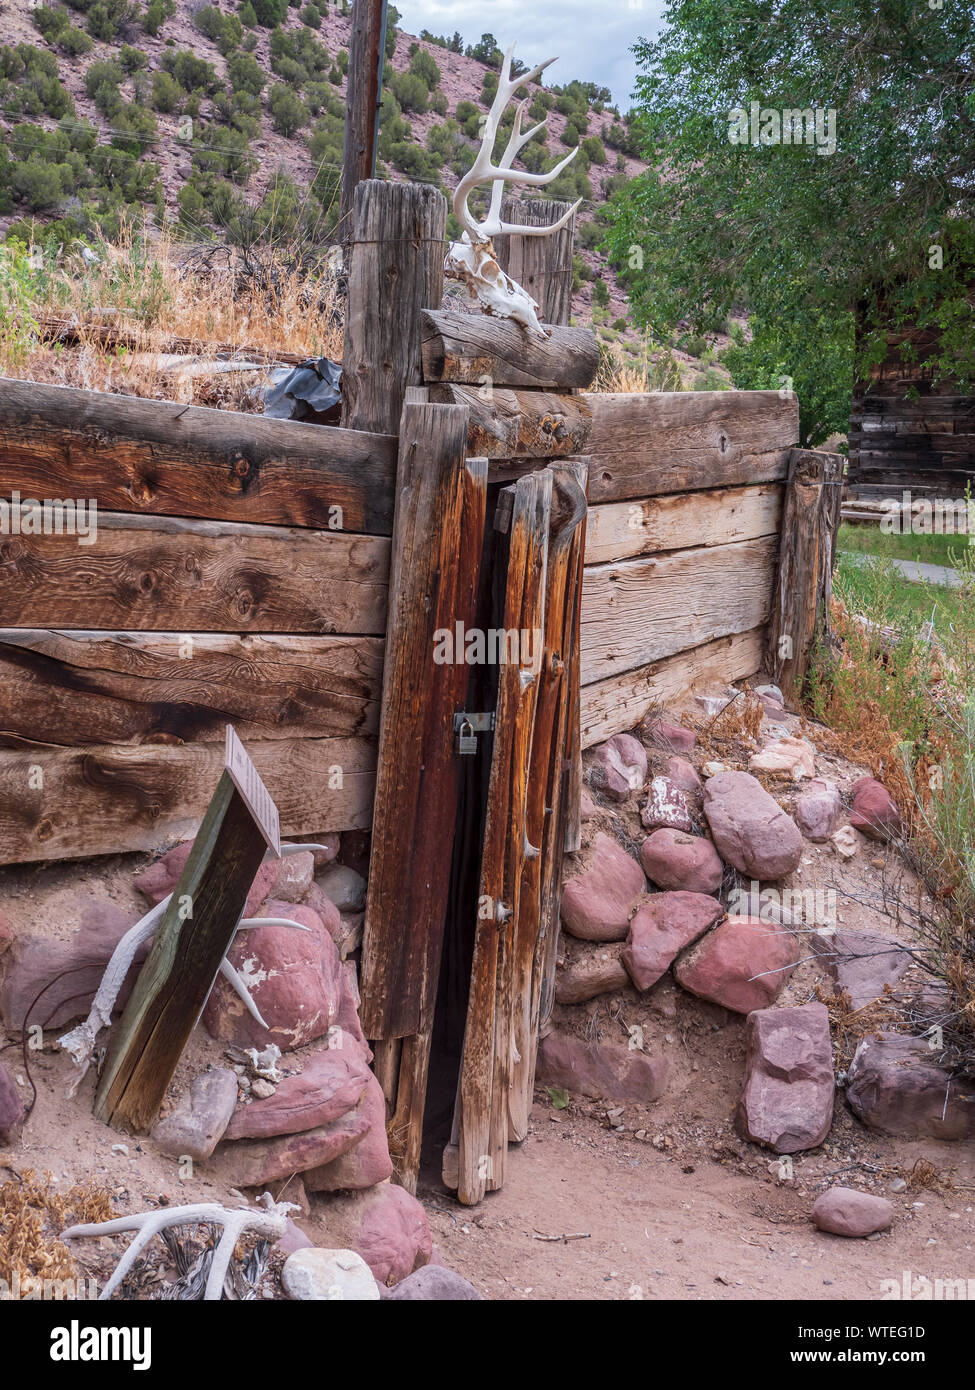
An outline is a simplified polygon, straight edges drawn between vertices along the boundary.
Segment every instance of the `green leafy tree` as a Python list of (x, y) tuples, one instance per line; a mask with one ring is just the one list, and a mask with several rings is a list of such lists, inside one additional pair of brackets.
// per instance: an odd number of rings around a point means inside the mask
[(736, 305), (751, 314), (752, 337), (725, 356), (737, 386), (789, 378), (799, 397), (802, 440), (814, 445), (845, 425), (853, 382), (882, 356), (886, 328), (930, 329), (937, 333), (936, 366), (943, 377), (965, 383), (975, 378), (971, 285), (975, 279), (975, 66), (971, 57), (972, 0), (938, 10), (906, 0), (670, 0), (660, 38), (637, 43), (639, 115), (628, 126), (640, 139), (651, 169), (616, 195), (608, 240), (638, 323), (665, 341), (683, 320), (702, 332), (716, 328)]

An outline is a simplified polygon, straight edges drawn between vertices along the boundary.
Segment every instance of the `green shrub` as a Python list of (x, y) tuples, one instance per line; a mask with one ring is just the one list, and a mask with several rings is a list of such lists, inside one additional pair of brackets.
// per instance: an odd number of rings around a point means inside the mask
[(245, 133), (232, 129), (221, 129), (210, 125), (203, 126), (194, 142), (193, 157), (193, 168), (204, 174), (220, 175), (241, 186), (247, 182), (256, 164), (249, 152), (249, 142)]
[(409, 68), (409, 72), (423, 81), (428, 91), (432, 92), (439, 84), (441, 79), (441, 71), (433, 56), (424, 50), (418, 49), (412, 56)]
[(308, 3), (300, 12), (299, 17), (302, 23), (311, 29), (317, 30), (321, 29), (322, 15), (319, 9), (313, 4)]
[(392, 163), (399, 171), (418, 181), (440, 184), (440, 163), (437, 158), (426, 151), (418, 143), (405, 141), (393, 144), (388, 154)]
[(14, 196), (32, 211), (39, 212), (52, 207), (60, 200), (64, 193), (59, 166), (31, 160), (20, 163), (14, 163), (9, 166), (9, 184)]
[(237, 15), (226, 14), (213, 6), (208, 5), (198, 11), (194, 16), (194, 24), (203, 33), (212, 39), (223, 56), (228, 56), (240, 43), (243, 33), (243, 23)]
[(628, 320), (624, 317), (619, 317), (614, 322), (612, 326), (615, 331), (622, 332), (626, 330), (628, 326)]
[(476, 106), (468, 100), (462, 100), (456, 107), (455, 115), (465, 135), (470, 139), (480, 139), (481, 127), (481, 114)]
[(87, 13), (87, 28), (92, 37), (105, 42), (109, 42), (116, 38), (120, 31), (135, 18), (137, 8), (128, 0), (96, 0)]
[(303, 98), (312, 115), (317, 115), (322, 111), (327, 109), (330, 98), (332, 94), (329, 84), (317, 81), (307, 83), (303, 91)]
[(295, 88), (301, 88), (308, 79), (308, 73), (301, 63), (290, 57), (277, 57), (272, 62), (273, 71), (289, 86)]
[(143, 17), (143, 26), (148, 33), (155, 37), (159, 35), (167, 19), (171, 18), (175, 12), (175, 0), (151, 0)]
[(282, 84), (276, 84), (269, 90), (268, 105), (274, 127), (281, 135), (290, 136), (309, 122), (309, 109), (290, 88)]
[(244, 0), (238, 11), (242, 23), (247, 29), (252, 29), (257, 26), (258, 22), (257, 15), (251, 0)]
[(401, 108), (421, 114), (427, 110), (428, 94), (427, 86), (421, 78), (410, 72), (394, 74), (390, 88)]
[(568, 147), (574, 147), (578, 145), (580, 140), (580, 136), (579, 131), (572, 121), (568, 121), (566, 124), (560, 137), (562, 143)]
[(171, 74), (162, 70), (157, 70), (152, 75), (151, 101), (154, 108), (162, 113), (171, 113), (177, 110), (187, 94)]
[(75, 27), (69, 26), (58, 37), (58, 46), (68, 57), (77, 57), (89, 53), (93, 47), (93, 41), (87, 33)]
[(256, 23), (263, 27), (271, 29), (283, 22), (287, 14), (288, 5), (286, 0), (248, 0), (255, 15)]
[(186, 48), (162, 54), (161, 66), (189, 93), (200, 92), (208, 95), (213, 93), (221, 84), (212, 64), (198, 57)]
[(603, 165), (607, 162), (607, 157), (603, 143), (597, 135), (587, 137), (581, 141), (581, 148), (592, 164)]
[(600, 278), (594, 280), (592, 292), (593, 302), (601, 307), (606, 307), (610, 301), (609, 289), (604, 280)]
[(158, 126), (152, 113), (134, 102), (130, 102), (115, 110), (112, 115), (113, 131), (111, 137), (112, 145), (136, 157), (141, 156), (158, 138)]
[(143, 51), (124, 43), (119, 50), (119, 60), (126, 73), (130, 74), (148, 68), (148, 57)]
[(57, 120), (74, 113), (74, 104), (69, 92), (59, 81), (57, 60), (53, 54), (32, 45), (20, 43), (15, 47), (0, 47), (0, 80), (0, 91), (4, 99), (4, 111), (10, 116), (24, 115), (33, 116), (48, 115)]
[(47, 42), (53, 43), (69, 25), (68, 15), (62, 10), (56, 10), (44, 5), (40, 5), (32, 12), (33, 23)]
[(264, 71), (252, 55), (244, 53), (235, 53), (228, 58), (227, 70), (232, 89), (236, 92), (245, 92), (258, 97), (263, 90), (266, 81)]

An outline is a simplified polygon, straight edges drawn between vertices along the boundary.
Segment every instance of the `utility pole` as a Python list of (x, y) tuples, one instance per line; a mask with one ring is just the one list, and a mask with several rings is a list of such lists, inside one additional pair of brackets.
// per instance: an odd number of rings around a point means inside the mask
[(374, 177), (378, 137), (378, 118), (385, 54), (387, 0), (353, 0), (352, 21), (341, 187), (339, 235), (343, 242), (348, 242), (351, 236), (355, 188), (359, 182)]

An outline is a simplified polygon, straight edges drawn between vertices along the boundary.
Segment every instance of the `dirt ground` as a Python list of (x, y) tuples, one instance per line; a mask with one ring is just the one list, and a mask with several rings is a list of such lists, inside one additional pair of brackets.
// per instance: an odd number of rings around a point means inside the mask
[[(644, 1051), (671, 1059), (667, 1093), (652, 1107), (571, 1099), (561, 1110), (542, 1087), (537, 1092), (529, 1137), (510, 1151), (504, 1188), (474, 1209), (462, 1208), (441, 1185), (436, 1165), (422, 1172), (419, 1190), (442, 1259), (493, 1299), (741, 1299), (874, 1300), (911, 1277), (975, 1280), (975, 1149), (969, 1145), (892, 1138), (868, 1131), (849, 1111), (839, 1089), (832, 1132), (820, 1150), (794, 1156), (791, 1177), (773, 1154), (738, 1138), (731, 1122), (740, 1091), (744, 1053), (744, 1018), (681, 991), (668, 975), (643, 996), (630, 988), (578, 1005), (556, 1007), (552, 1026), (599, 1041), (625, 1043), (634, 1024), (642, 1028)], [(189, 1174), (146, 1142), (120, 1135), (90, 1115), (95, 1078), (89, 1074), (73, 1099), (66, 1095), (73, 1068), (49, 1032), (44, 1050), (23, 1055), (20, 1040), (0, 1032), (0, 1058), (29, 1098), (32, 1079), (38, 1098), (25, 1135), (8, 1157), (0, 1154), (0, 1183), (9, 1167), (51, 1172), (60, 1190), (82, 1179), (109, 1188), (119, 1212), (196, 1200), (234, 1200), (218, 1166), (199, 1165)], [(70, 935), (88, 903), (109, 900), (136, 918), (146, 909), (131, 880), (151, 857), (131, 854), (91, 863), (0, 869), (0, 903), (15, 930)], [(910, 932), (883, 913), (885, 899), (918, 892), (893, 850), (865, 843), (854, 860), (840, 860), (831, 847), (811, 845), (787, 886), (836, 890), (839, 923), (910, 938)], [(817, 1194), (836, 1182), (884, 1194), (896, 1207), (892, 1230), (866, 1240), (846, 1240), (816, 1231), (808, 1214)], [(602, 828), (637, 846), (642, 838), (636, 796), (622, 809), (603, 804), (585, 827), (585, 841)], [(222, 1047), (198, 1029), (175, 1078), (174, 1097), (208, 1061), (227, 1064)], [(778, 1002), (796, 1005), (815, 998), (825, 982), (819, 964), (808, 960), (797, 969)], [(816, 772), (833, 777), (845, 793), (862, 770), (827, 752), (822, 738)], [(104, 1239), (86, 1250), (83, 1271), (104, 1278), (122, 1247)], [(329, 1245), (327, 1206), (314, 1197), (310, 1212), (296, 1219), (316, 1242)], [(594, 946), (565, 938), (561, 951), (566, 961)], [(747, 748), (717, 750), (732, 765), (740, 765)], [(271, 1185), (275, 1197), (299, 1195), (283, 1183)], [(787, 807), (798, 788), (777, 789)], [(716, 755), (703, 748), (693, 760)]]

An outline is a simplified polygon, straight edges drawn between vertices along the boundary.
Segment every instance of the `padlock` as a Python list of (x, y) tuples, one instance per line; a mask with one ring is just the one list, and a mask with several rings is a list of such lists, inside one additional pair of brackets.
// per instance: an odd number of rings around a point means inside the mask
[(477, 741), (471, 721), (465, 718), (460, 725), (457, 735), (457, 753), (464, 755), (474, 755), (477, 750)]

